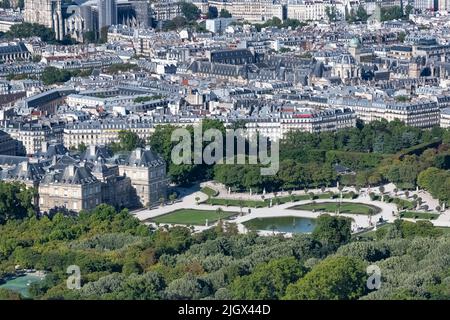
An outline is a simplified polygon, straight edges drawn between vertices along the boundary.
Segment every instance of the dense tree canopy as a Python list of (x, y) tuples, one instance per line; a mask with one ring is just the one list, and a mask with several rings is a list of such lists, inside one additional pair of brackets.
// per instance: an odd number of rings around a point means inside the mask
[(70, 70), (61, 69), (51, 66), (47, 66), (42, 73), (41, 78), (44, 84), (49, 85), (56, 84), (60, 84), (69, 81), (72, 77), (79, 76), (86, 76), (90, 75), (92, 71), (91, 69), (81, 70), (82, 69)]
[(217, 7), (213, 6), (209, 6), (208, 9), (207, 18), (209, 19), (213, 19), (218, 17), (219, 13)]
[(356, 258), (346, 257), (329, 257), (318, 264), (304, 277), (299, 280), (294, 284), (289, 285), (286, 291), (285, 299), (316, 300), (339, 300), (356, 299), (362, 296), (366, 291), (366, 285), (367, 275), (365, 271), (364, 264), (362, 260)]
[(181, 11), (183, 15), (187, 20), (188, 21), (193, 21), (197, 20), (200, 16), (200, 10), (195, 4), (187, 2), (181, 2)]
[[(173, 182), (180, 184), (188, 183), (199, 180), (212, 178), (234, 190), (272, 191), (292, 189), (315, 188), (325, 186), (335, 186), (338, 180), (344, 185), (356, 185), (362, 187), (377, 185), (393, 181), (400, 188), (415, 189), (420, 172), (431, 166), (445, 169), (450, 167), (449, 130), (440, 129), (424, 130), (407, 126), (398, 121), (387, 122), (383, 120), (365, 124), (359, 123), (357, 127), (334, 132), (313, 133), (293, 131), (280, 141), (279, 170), (275, 176), (261, 176), (261, 164), (218, 164), (209, 165), (190, 164), (172, 165), (171, 152), (178, 143), (170, 140), (172, 133), (178, 128), (174, 126), (159, 126), (149, 141), (153, 149), (162, 154), (169, 164), (169, 174)], [(203, 132), (208, 128), (216, 128), (224, 132), (225, 130), (222, 124), (216, 120), (206, 120), (203, 126)], [(354, 174), (341, 174), (334, 169), (337, 164), (354, 172)], [(246, 123), (235, 123), (232, 128), (242, 128)], [(192, 137), (195, 129), (189, 125), (187, 129)], [(249, 145), (247, 140), (245, 157), (248, 156)], [(204, 141), (203, 148), (209, 144)], [(192, 156), (194, 151), (192, 146)]]
[(122, 130), (118, 133), (118, 137), (119, 141), (111, 143), (110, 146), (111, 150), (115, 153), (123, 151), (131, 151), (137, 148), (138, 147), (143, 147), (145, 143), (144, 142), (136, 133), (128, 130)]
[(220, 13), (220, 17), (223, 18), (230, 18), (232, 16), (230, 12), (227, 10), (223, 8), (224, 9), (221, 9)]
[(25, 23), (12, 25), (9, 31), (5, 35), (6, 37), (15, 38), (26, 38), (35, 36), (40, 37), (42, 41), (47, 42), (55, 42), (55, 34), (51, 29), (39, 24), (33, 23), (23, 22)]
[(231, 285), (230, 290), (233, 297), (237, 299), (268, 300), (269, 299), (279, 299), (284, 296), (287, 285), (294, 282), (303, 276), (307, 269), (297, 260), (293, 257), (288, 257), (286, 258), (272, 260), (266, 264), (262, 264), (257, 267), (251, 275), (236, 278)]
[(388, 21), (398, 19), (400, 19), (404, 17), (403, 9), (399, 6), (395, 6), (391, 7), (381, 8), (381, 21)]
[(0, 180), (0, 225), (10, 220), (15, 219), (22, 219), (28, 216), (36, 215), (36, 210), (33, 205), (36, 192), (36, 189), (27, 189), (24, 184), (16, 182), (12, 183), (7, 183)]
[(317, 240), (326, 245), (334, 249), (346, 243), (350, 240), (351, 234), (351, 223), (350, 219), (343, 217), (338, 217), (322, 214), (316, 221), (316, 226), (313, 232), (313, 237)]
[(444, 170), (433, 167), (430, 167), (420, 173), (418, 177), (418, 185), (423, 188), (430, 192), (434, 197), (439, 199), (448, 203), (450, 199), (450, 173), (448, 170)]
[[(157, 126), (155, 131), (149, 139), (149, 143), (153, 149), (161, 155), (162, 155), (168, 164), (168, 173), (174, 183), (185, 184), (204, 179), (210, 179), (212, 175), (213, 166), (204, 163), (200, 164), (194, 164), (194, 129), (191, 125), (186, 127), (189, 133), (191, 148), (190, 163), (175, 164), (172, 160), (172, 151), (176, 145), (178, 145), (181, 140), (171, 141), (172, 134), (179, 127), (168, 125)], [(202, 122), (202, 133), (210, 129), (217, 129), (221, 131), (223, 136), (225, 132), (225, 128), (222, 122), (215, 120), (204, 119)], [(202, 151), (210, 142), (202, 142)]]
[[(378, 230), (374, 238), (350, 239), (346, 231), (346, 223), (340, 218), (332, 217), (343, 226), (332, 227), (328, 217), (320, 218), (328, 223), (318, 221), (319, 229), (312, 235), (294, 235), (291, 239), (275, 236), (259, 236), (254, 233), (240, 234), (224, 232), (216, 228), (195, 234), (185, 227), (150, 229), (124, 210), (119, 212), (107, 205), (101, 205), (91, 212), (82, 212), (77, 216), (57, 215), (40, 217), (31, 216), (20, 219), (10, 219), (0, 227), (0, 278), (13, 273), (16, 265), (48, 271), (45, 280), (31, 285), (29, 292), (34, 299), (272, 299), (345, 299), (448, 298), (448, 266), (450, 239), (428, 223), (412, 223), (398, 220), (393, 224)], [(379, 290), (369, 291), (365, 284), (368, 278), (366, 266), (375, 263), (383, 270), (383, 284)], [(74, 264), (80, 266), (82, 278), (82, 290), (68, 290), (66, 284), (66, 267)], [(6, 290), (0, 290), (0, 299), (20, 299), (19, 294)], [(329, 246), (333, 240), (337, 247)]]

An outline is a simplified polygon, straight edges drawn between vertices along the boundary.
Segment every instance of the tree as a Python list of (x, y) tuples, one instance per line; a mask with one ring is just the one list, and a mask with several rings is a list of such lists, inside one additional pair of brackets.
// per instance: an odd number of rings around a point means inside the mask
[(6, 37), (11, 38), (26, 38), (35, 36), (36, 37), (40, 37), (42, 41), (51, 43), (55, 43), (55, 34), (51, 29), (39, 24), (34, 23), (30, 23), (24, 22), (24, 23), (12, 25), (9, 31), (5, 35)]
[(161, 275), (156, 272), (148, 272), (141, 275), (133, 274), (126, 280), (123, 286), (122, 293), (119, 294), (118, 298), (121, 299), (144, 300), (154, 300), (163, 298), (163, 291), (166, 286), (164, 279)]
[(192, 3), (185, 2), (181, 2), (181, 12), (188, 22), (196, 21), (200, 16), (200, 11), (198, 7)]
[(27, 188), (24, 184), (17, 182), (6, 182), (0, 181), (0, 225), (10, 220), (23, 219), (29, 216), (33, 216), (36, 214), (34, 206), (34, 200), (36, 196), (36, 190), (33, 188)]
[(367, 10), (366, 12), (365, 8), (362, 5), (359, 5), (358, 10), (357, 8), (356, 16), (359, 21), (366, 22), (368, 18)]
[(307, 23), (299, 21), (298, 19), (294, 19), (288, 18), (283, 21), (282, 26), (284, 28), (289, 28), (289, 27), (294, 30), (298, 28), (299, 27), (307, 25)]
[(122, 272), (126, 275), (136, 274), (140, 274), (142, 272), (142, 268), (141, 267), (137, 262), (133, 261), (127, 261), (129, 262), (125, 263), (122, 269)]
[(169, 199), (171, 202), (173, 204), (177, 197), (177, 194), (176, 193), (172, 193), (169, 195)]
[(217, 18), (219, 14), (218, 11), (217, 7), (213, 6), (209, 6), (208, 9), (207, 18), (209, 19), (213, 19)]
[(62, 83), (66, 82), (70, 80), (72, 76), (72, 74), (70, 71), (59, 69), (55, 67), (51, 66), (47, 66), (42, 73), (41, 78), (43, 82), (45, 85), (49, 85), (57, 83)]
[(11, 8), (11, 5), (9, 0), (2, 0), (2, 3), (1, 1), (0, 7), (4, 9), (8, 9)]
[(122, 290), (125, 279), (124, 275), (115, 273), (117, 274), (112, 274), (102, 277), (96, 281), (90, 282), (83, 286), (80, 291), (82, 296), (89, 297), (103, 297), (108, 294), (113, 294)]
[(132, 151), (135, 149), (144, 145), (144, 141), (134, 132), (127, 130), (121, 130), (118, 134), (118, 138), (119, 142), (113, 142), (110, 146), (113, 153), (115, 153), (123, 151)]
[(313, 231), (312, 235), (315, 240), (319, 241), (323, 244), (328, 246), (332, 250), (349, 241), (351, 237), (351, 220), (347, 218), (343, 217), (337, 217), (331, 216), (327, 214), (324, 214), (316, 219), (316, 226)]
[(105, 43), (107, 42), (108, 26), (105, 26), (100, 29), (100, 35), (99, 42), (101, 43)]
[(81, 142), (77, 147), (77, 149), (79, 152), (83, 152), (87, 150), (87, 146), (83, 143), (85, 142)]
[(286, 288), (289, 284), (294, 282), (301, 278), (305, 274), (306, 270), (294, 257), (287, 257), (283, 258), (272, 260), (267, 263), (259, 264), (250, 275), (236, 278), (230, 286), (231, 293), (234, 299), (259, 300), (279, 299), (284, 296)]
[(237, 224), (235, 223), (226, 222), (225, 224), (225, 228), (226, 232), (225, 235), (228, 236), (235, 236), (239, 234), (239, 230)]
[(167, 288), (166, 293), (169, 299), (174, 299), (178, 300), (183, 299), (199, 299), (203, 296), (202, 291), (203, 293), (203, 286), (202, 282), (193, 275), (189, 273), (185, 277), (177, 279), (173, 281), (169, 284)]
[(117, 74), (121, 72), (122, 72), (130, 71), (136, 69), (136, 65), (135, 64), (127, 63), (116, 63), (109, 66), (105, 69), (105, 72), (111, 74)]
[(409, 17), (409, 16), (414, 10), (414, 6), (412, 6), (412, 5), (408, 3), (405, 8), (405, 16), (408, 17)]
[(317, 300), (352, 300), (361, 297), (366, 291), (366, 282), (367, 276), (364, 263), (359, 258), (331, 256), (314, 266), (312, 270), (302, 278), (295, 283), (288, 286), (285, 294), (284, 299), (306, 300), (310, 299)]
[(331, 22), (335, 22), (337, 18), (337, 11), (335, 6), (328, 6), (325, 8), (325, 12), (327, 16), (329, 21)]
[(13, 291), (2, 288), (0, 288), (0, 300), (21, 300), (21, 296), (20, 294)]
[(223, 18), (231, 18), (232, 15), (231, 14), (228, 10), (224, 9), (221, 9), (220, 13), (220, 17)]
[(401, 7), (399, 6), (395, 6), (391, 7), (381, 8), (381, 21), (387, 21), (392, 20), (399, 19), (403, 17), (403, 11)]
[(95, 31), (86, 31), (83, 36), (83, 39), (85, 43), (94, 43), (98, 42), (97, 35)]

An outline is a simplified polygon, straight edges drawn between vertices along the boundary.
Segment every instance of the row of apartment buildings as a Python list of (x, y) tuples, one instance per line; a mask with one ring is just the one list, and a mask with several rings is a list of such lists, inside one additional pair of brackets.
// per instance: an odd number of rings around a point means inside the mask
[[(292, 105), (289, 111), (271, 110), (269, 118), (265, 112), (236, 118), (231, 115), (221, 115), (215, 111), (224, 108), (237, 108), (237, 105), (213, 101), (205, 102), (213, 117), (219, 117), (224, 123), (229, 124), (240, 119), (245, 120), (248, 130), (254, 133), (258, 132), (273, 139), (280, 139), (288, 132), (292, 130), (298, 130), (310, 132), (335, 131), (343, 128), (354, 127), (358, 118), (365, 122), (369, 122), (384, 119), (390, 121), (397, 119), (410, 126), (422, 128), (430, 128), (434, 126), (448, 127), (446, 120), (447, 115), (444, 108), (448, 107), (448, 102), (440, 103), (443, 98), (436, 101), (428, 99), (418, 99), (404, 102), (393, 100), (374, 100), (361, 97), (332, 97), (326, 98), (314, 97), (298, 100), (292, 97), (277, 97), (280, 103)], [(170, 114), (155, 115), (149, 118), (140, 117), (129, 119), (117, 117), (112, 117), (105, 119), (87, 120), (80, 115), (80, 120), (66, 122), (60, 121), (31, 123), (16, 125), (7, 125), (2, 129), (12, 138), (21, 142), (27, 154), (32, 155), (40, 151), (43, 142), (54, 141), (62, 143), (68, 148), (78, 148), (81, 144), (88, 145), (107, 145), (113, 142), (117, 142), (121, 131), (130, 131), (136, 134), (145, 141), (154, 133), (156, 127), (160, 125), (173, 125), (178, 126), (195, 125), (201, 122), (202, 117), (194, 115), (180, 115)], [(264, 104), (264, 100), (250, 99), (256, 103)]]

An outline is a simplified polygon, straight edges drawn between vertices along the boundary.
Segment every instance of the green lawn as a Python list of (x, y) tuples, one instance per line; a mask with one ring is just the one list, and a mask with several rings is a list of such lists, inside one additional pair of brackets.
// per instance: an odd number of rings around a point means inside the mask
[[(398, 204), (401, 207), (405, 209), (412, 210), (415, 208), (414, 203), (413, 201), (394, 197), (385, 196), (384, 201), (390, 203)], [(380, 197), (377, 195), (375, 200), (381, 201), (381, 197)]]
[(450, 227), (436, 227), (444, 232), (442, 233), (444, 234), (450, 234)]
[(219, 214), (216, 211), (208, 210), (182, 209), (179, 209), (167, 214), (162, 215), (148, 220), (151, 222), (163, 224), (174, 224), (197, 225), (205, 225), (206, 219), (208, 219), (208, 223), (210, 224), (220, 219), (226, 219), (232, 216), (238, 215), (240, 213), (224, 211)]
[[(207, 200), (203, 202), (210, 205), (235, 206), (240, 206), (253, 208), (257, 208), (268, 207), (270, 203), (270, 199), (258, 200), (244, 200), (234, 199), (212, 198), (211, 197)], [(306, 194), (307, 195), (293, 195), (279, 196), (272, 199), (272, 205), (278, 205), (290, 202), (303, 201), (307, 200), (311, 200), (310, 195)], [(318, 193), (314, 195), (314, 199), (331, 199), (331, 194), (327, 192), (325, 193)], [(350, 193), (343, 193), (343, 198), (350, 198)], [(333, 194), (333, 198), (338, 198), (338, 193)], [(203, 189), (201, 191), (207, 194)]]
[[(352, 235), (353, 238), (359, 237), (357, 238), (374, 239), (376, 236), (376, 230), (371, 230), (362, 232)], [(387, 228), (387, 227), (392, 224), (387, 223), (377, 227), (377, 230), (383, 229)]]
[[(307, 200), (311, 198), (307, 195), (287, 195), (289, 196), (285, 196), (272, 198), (272, 203), (273, 205), (282, 204), (295, 201), (298, 201)], [(266, 199), (264, 200), (267, 204), (267, 207), (270, 203), (270, 199)]]
[(242, 204), (242, 207), (258, 208), (267, 207), (269, 203), (264, 202), (266, 201), (254, 200), (245, 200), (233, 199), (213, 198), (209, 198), (209, 199), (204, 202), (204, 203), (212, 205), (229, 206), (235, 206), (240, 207)]
[(438, 218), (440, 214), (436, 213), (418, 212), (411, 211), (401, 212), (401, 217), (405, 218), (420, 219), (434, 220)]
[(218, 191), (213, 189), (209, 187), (203, 187), (200, 191), (204, 193), (210, 197), (214, 197), (218, 195)]
[[(376, 231), (372, 230), (368, 231), (367, 231), (353, 235), (352, 237), (355, 238), (374, 239), (376, 238)], [(450, 227), (434, 227), (437, 229), (442, 231), (444, 235), (446, 234), (450, 234)], [(391, 223), (387, 223), (383, 225), (376, 228), (379, 230), (387, 228), (391, 225), (393, 225)]]
[[(376, 206), (359, 203), (342, 202), (340, 206), (340, 213), (360, 214), (364, 214), (368, 215), (372, 212), (373, 215), (378, 213), (382, 210)], [(296, 206), (289, 208), (296, 210), (317, 211), (332, 212), (330, 213), (336, 212), (339, 205), (339, 202), (325, 202), (323, 203), (310, 203)]]

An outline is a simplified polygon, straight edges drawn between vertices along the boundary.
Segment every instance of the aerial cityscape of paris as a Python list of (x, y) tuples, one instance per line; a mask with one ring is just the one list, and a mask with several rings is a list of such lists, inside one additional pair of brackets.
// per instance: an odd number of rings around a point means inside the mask
[(259, 318), (279, 319), (277, 305), (329, 300), (450, 300), (450, 0), (0, 0), (0, 300), (154, 300), (175, 304), (167, 310), (184, 319), (255, 316)]

